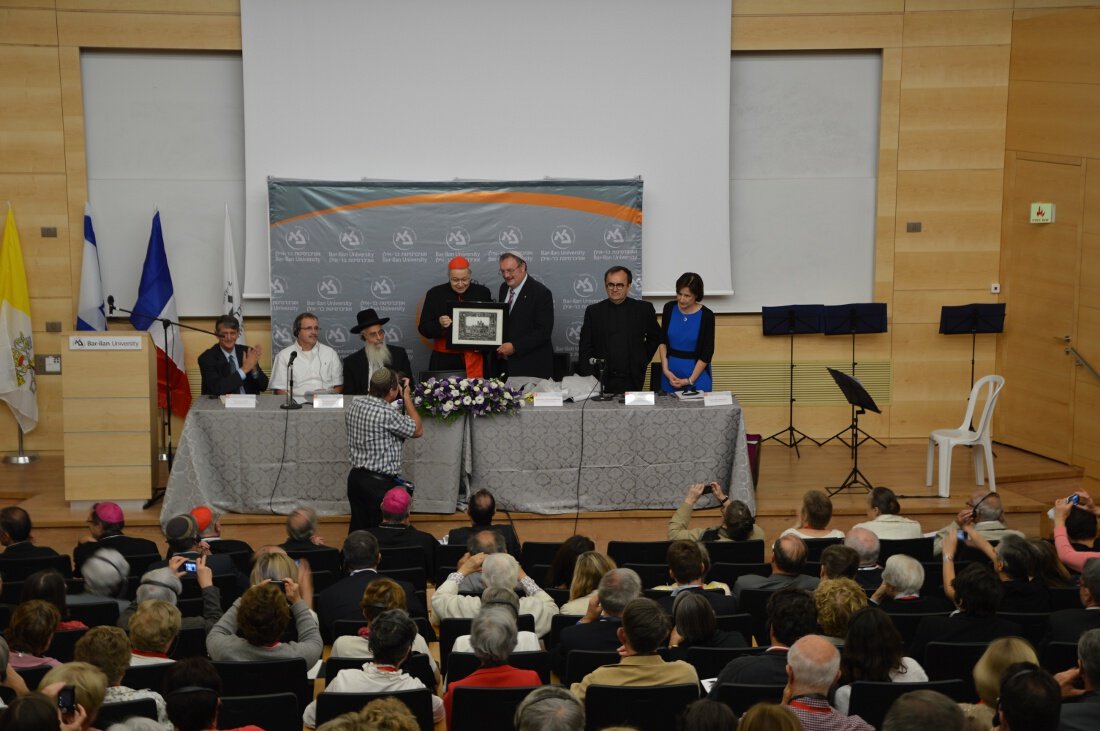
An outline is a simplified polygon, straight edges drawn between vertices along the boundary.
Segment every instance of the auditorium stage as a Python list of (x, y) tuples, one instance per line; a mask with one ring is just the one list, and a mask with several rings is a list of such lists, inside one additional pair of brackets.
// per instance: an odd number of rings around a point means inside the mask
[[(874, 484), (889, 486), (902, 496), (903, 513), (921, 522), (926, 531), (943, 526), (962, 507), (974, 486), (970, 462), (964, 449), (957, 449), (953, 465), (953, 496), (949, 499), (935, 498), (935, 489), (924, 487), (925, 444), (894, 444), (885, 449), (868, 442), (860, 450), (860, 469)], [(768, 442), (762, 452), (760, 484), (757, 489), (758, 519), (770, 537), (793, 524), (804, 490), (839, 484), (850, 470), (849, 451), (841, 445), (802, 448), (800, 460), (791, 449)], [(1031, 535), (1049, 535), (1049, 524), (1044, 514), (1055, 498), (1064, 496), (1081, 487), (1100, 494), (1100, 481), (1084, 478), (1081, 470), (1017, 449), (997, 444), (996, 471), (999, 491), (1006, 505), (1009, 524)], [(62, 549), (71, 547), (86, 530), (87, 507), (72, 507), (63, 499), (61, 455), (48, 455), (30, 466), (0, 465), (0, 495), (6, 504), (18, 503), (32, 513), (38, 543)], [(545, 516), (518, 512), (511, 515), (521, 540), (558, 540), (576, 531), (593, 538), (601, 548), (610, 540), (664, 540), (670, 511), (646, 510)], [(240, 537), (255, 546), (284, 541), (283, 515), (230, 515), (222, 520), (226, 537)], [(834, 527), (845, 529), (865, 519), (866, 492), (852, 491), (834, 496)], [(159, 506), (143, 511), (139, 505), (126, 505), (127, 532), (159, 540)], [(438, 537), (465, 523), (464, 515), (457, 513), (450, 515), (413, 515), (413, 523)], [(338, 545), (346, 532), (347, 516), (322, 519), (321, 531), (330, 545)], [(693, 525), (701, 526), (718, 524), (718, 510), (701, 510)]]

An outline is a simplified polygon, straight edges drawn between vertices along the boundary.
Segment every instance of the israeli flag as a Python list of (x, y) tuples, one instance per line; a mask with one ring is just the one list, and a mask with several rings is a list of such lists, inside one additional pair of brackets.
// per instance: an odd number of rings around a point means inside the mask
[(106, 331), (107, 327), (96, 239), (92, 222), (90, 204), (86, 201), (84, 216), (84, 241), (80, 293), (76, 327), (77, 331)]

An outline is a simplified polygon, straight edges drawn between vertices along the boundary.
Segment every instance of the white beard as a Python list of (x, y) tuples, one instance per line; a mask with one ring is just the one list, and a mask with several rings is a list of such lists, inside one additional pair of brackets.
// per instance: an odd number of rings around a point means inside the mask
[(391, 353), (387, 344), (383, 342), (377, 346), (369, 344), (365, 344), (364, 349), (370, 370), (373, 371), (381, 367), (387, 366), (391, 361)]

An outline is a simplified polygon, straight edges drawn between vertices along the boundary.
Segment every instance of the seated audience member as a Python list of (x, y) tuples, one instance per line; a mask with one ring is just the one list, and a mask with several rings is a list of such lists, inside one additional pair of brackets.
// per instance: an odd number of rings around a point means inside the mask
[(131, 604), (129, 599), (124, 598), (128, 586), (129, 564), (120, 553), (110, 548), (102, 548), (86, 560), (83, 568), (84, 590), (81, 594), (68, 595), (67, 602), (72, 605), (101, 602), (107, 600), (116, 601), (120, 612), (125, 611)]
[(720, 731), (739, 728), (737, 718), (730, 707), (725, 704), (704, 697), (692, 702), (681, 712), (677, 728), (681, 731)]
[(86, 717), (80, 728), (85, 730), (94, 728), (96, 718), (105, 700), (107, 684), (106, 676), (99, 668), (84, 662), (72, 662), (53, 667), (42, 679), (39, 687), (46, 692), (50, 685), (74, 686), (76, 702), (85, 709)]
[(791, 588), (776, 591), (769, 599), (767, 605), (767, 620), (770, 636), (770, 645), (763, 653), (734, 658), (719, 674), (709, 697), (718, 699), (718, 686), (725, 684), (754, 684), (775, 685), (785, 683), (787, 678), (786, 667), (789, 647), (799, 639), (816, 631), (816, 612), (813, 595), (808, 591)]
[(180, 631), (181, 625), (181, 615), (176, 606), (166, 601), (152, 599), (137, 603), (137, 609), (130, 619), (129, 630), (131, 653), (130, 666), (162, 664), (175, 662), (167, 654)]
[[(183, 589), (179, 575), (182, 571), (183, 558), (176, 557), (171, 559), (168, 567), (152, 570), (143, 575), (137, 588), (135, 600), (120, 615), (117, 625), (124, 630), (129, 629), (131, 619), (141, 603), (153, 600), (165, 602), (176, 608)], [(201, 626), (206, 634), (223, 615), (220, 591), (213, 583), (213, 574), (205, 564), (205, 558), (198, 558), (196, 562), (196, 580), (199, 587), (202, 601), (202, 617), (182, 617), (181, 629), (190, 629)]]
[[(1090, 629), (1082, 635), (1078, 643), (1078, 663), (1076, 667), (1057, 674), (1055, 678), (1061, 688), (1063, 697), (1075, 699), (1073, 703), (1063, 703), (1059, 725), (1059, 731), (1089, 731), (1100, 727), (1100, 629)], [(1081, 688), (1075, 687), (1080, 682)]]
[(308, 559), (294, 560), (281, 549), (266, 551), (261, 549), (257, 554), (248, 579), (252, 587), (268, 581), (278, 582), (289, 580), (297, 584), (300, 598), (304, 601), (315, 621), (317, 616), (313, 609), (313, 589), (312, 576)]
[(992, 641), (973, 668), (972, 675), (979, 699), (977, 704), (959, 703), (960, 707), (967, 719), (972, 719), (975, 726), (985, 729), (992, 728), (1002, 677), (1006, 668), (1016, 663), (1026, 662), (1039, 663), (1035, 649), (1026, 641), (1017, 637), (1004, 637)]
[(673, 602), (682, 593), (697, 593), (705, 598), (713, 607), (716, 614), (733, 614), (737, 612), (738, 600), (719, 592), (706, 591), (704, 585), (704, 573), (709, 562), (704, 558), (700, 545), (694, 541), (683, 540), (672, 542), (667, 552), (667, 559), (670, 575), (674, 583), (672, 590), (668, 596), (663, 596), (657, 601), (665, 612), (671, 614)]
[[(366, 588), (369, 584), (382, 578), (376, 569), (380, 556), (378, 542), (374, 535), (365, 530), (358, 530), (350, 533), (345, 540), (342, 549), (342, 565), (346, 575), (316, 597), (316, 607), (323, 637), (330, 641), (334, 638), (334, 623), (339, 619), (358, 620), (364, 616), (361, 602)], [(404, 608), (413, 616), (427, 617), (426, 610), (417, 597), (413, 586), (407, 582), (397, 581), (405, 596)]]
[(880, 731), (924, 731), (929, 728), (938, 731), (964, 731), (967, 727), (967, 722), (957, 704), (945, 695), (935, 691), (919, 690), (904, 694), (892, 704), (884, 719)]
[(855, 581), (860, 564), (860, 558), (857, 552), (851, 547), (842, 545), (832, 545), (825, 548), (821, 554), (821, 565), (820, 580), (839, 578), (847, 578)]
[[(390, 578), (383, 577), (366, 585), (360, 604), (363, 618), (369, 623), (384, 611), (392, 609), (405, 609), (406, 604), (404, 591), (398, 583)], [(330, 657), (360, 657), (368, 659), (373, 657), (370, 650), (369, 640), (370, 626), (360, 627), (358, 634), (339, 636), (332, 645)], [(438, 673), (438, 667), (435, 660), (431, 655), (425, 639), (419, 633), (413, 641), (412, 651), (427, 655), (433, 669)]]
[(307, 506), (299, 506), (288, 515), (286, 523), (287, 540), (278, 546), (286, 551), (309, 551), (334, 552), (337, 550), (327, 546), (324, 539), (318, 532), (318, 514), (314, 508)]
[(419, 725), (415, 716), (405, 703), (393, 697), (386, 697), (373, 700), (360, 711), (345, 713), (317, 727), (319, 731), (419, 731)]
[[(684, 651), (691, 647), (746, 647), (746, 640), (740, 633), (721, 630), (717, 628), (717, 622), (714, 608), (704, 595), (697, 592), (683, 592), (676, 597), (672, 609), (673, 625), (668, 646)], [(686, 657), (686, 652), (680, 652), (677, 657)]]
[(881, 583), (882, 567), (877, 564), (880, 551), (880, 542), (878, 536), (873, 532), (865, 528), (853, 527), (845, 538), (844, 545), (854, 549), (859, 557), (859, 566), (855, 579), (860, 586), (869, 591), (874, 591)]
[(867, 513), (870, 520), (858, 524), (854, 527), (865, 528), (876, 534), (879, 539), (899, 539), (920, 538), (923, 534), (921, 527), (918, 522), (900, 515), (901, 507), (894, 492), (890, 488), (880, 486), (873, 489), (868, 498), (868, 509)]
[(570, 586), (570, 600), (560, 607), (560, 614), (577, 615), (582, 615), (586, 613), (591, 597), (596, 595), (600, 581), (605, 574), (617, 567), (614, 561), (604, 554), (590, 549), (577, 557)]
[(1098, 525), (1097, 516), (1088, 509), (1072, 510), (1066, 518), (1066, 532), (1074, 551), (1094, 551), (1096, 547), (1097, 525)]
[(15, 506), (8, 506), (0, 510), (0, 545), (4, 545), (4, 550), (0, 557), (0, 567), (4, 566), (3, 562), (18, 559), (46, 558), (58, 555), (53, 548), (34, 545), (32, 532), (33, 527), (30, 515), (25, 509)]
[[(479, 615), (489, 609), (503, 609), (510, 612), (515, 618), (518, 624), (519, 610), (519, 599), (512, 589), (489, 587), (482, 595), (482, 607), (479, 611)], [(515, 645), (511, 652), (530, 652), (542, 650), (542, 646), (538, 637), (533, 631), (518, 631)], [(461, 635), (455, 639), (451, 652), (472, 652), (471, 635)]]
[(377, 538), (382, 553), (391, 548), (407, 548), (418, 547), (422, 549), (426, 576), (433, 578), (436, 570), (438, 542), (435, 537), (412, 526), (409, 520), (412, 498), (405, 487), (394, 487), (386, 492), (381, 502), (382, 521), (379, 525), (366, 529)]
[(583, 705), (576, 696), (560, 686), (547, 685), (537, 688), (527, 695), (517, 708), (514, 717), (514, 731), (582, 731), (585, 727), (585, 718)]
[[(342, 693), (381, 693), (389, 691), (409, 690), (425, 687), (421, 681), (401, 671), (400, 667), (408, 656), (417, 632), (416, 626), (407, 613), (398, 608), (381, 613), (371, 624), (369, 642), (374, 659), (364, 664), (362, 669), (342, 669), (326, 688), (325, 692)], [(306, 726), (316, 727), (316, 701), (312, 701), (303, 712), (303, 721)], [(436, 723), (444, 719), (443, 700), (433, 695), (433, 717)]]
[[(950, 591), (953, 596), (957, 611), (948, 617), (938, 616), (926, 617), (919, 624), (908, 654), (919, 662), (924, 663), (925, 649), (929, 642), (986, 642), (1001, 637), (1019, 635), (1023, 632), (1019, 625), (996, 616), (1000, 602), (1002, 589), (1000, 581), (990, 567), (982, 564), (970, 563), (954, 578), (953, 563), (951, 569), (952, 581), (944, 581), (954, 586)], [(945, 544), (945, 565), (951, 562), (946, 559), (949, 549)]]
[(882, 582), (870, 598), (870, 604), (879, 606), (889, 614), (950, 613), (955, 607), (949, 600), (941, 597), (922, 597), (919, 592), (924, 583), (925, 574), (923, 565), (911, 557), (900, 554), (896, 554), (887, 559), (885, 567), (882, 572)]
[(520, 600), (520, 613), (533, 615), (536, 634), (543, 638), (549, 631), (552, 616), (558, 613), (558, 608), (553, 599), (525, 574), (515, 558), (508, 554), (477, 555), (464, 557), (455, 571), (437, 588), (431, 600), (431, 607), (439, 621), (449, 617), (473, 617), (481, 609), (482, 597), (458, 595), (459, 587), (465, 576), (481, 570), (486, 587), (512, 588), (521, 582), (525, 595)]
[(793, 534), (803, 539), (838, 538), (844, 538), (844, 533), (837, 529), (830, 529), (829, 525), (833, 511), (831, 500), (823, 490), (809, 490), (803, 496), (798, 525), (787, 529), (781, 535)]
[(905, 656), (904, 641), (887, 614), (880, 609), (869, 607), (857, 611), (851, 618), (841, 655), (841, 674), (834, 698), (834, 706), (843, 714), (848, 714), (851, 689), (851, 683), (858, 681), (913, 683), (928, 682), (928, 677), (922, 667), (912, 658)]
[(467, 677), (449, 682), (443, 699), (449, 728), (453, 727), (452, 718), (452, 706), (455, 689), (459, 687), (508, 687), (541, 686), (542, 682), (537, 672), (513, 667), (507, 663), (517, 640), (516, 618), (508, 607), (485, 606), (473, 620), (469, 640), (471, 648), (480, 663), (480, 667)]
[(213, 511), (209, 506), (202, 505), (192, 509), (191, 514), (196, 520), (202, 542), (206, 544), (211, 554), (245, 553), (251, 556), (253, 552), (252, 547), (246, 542), (238, 539), (224, 538), (221, 534), (220, 516)]
[(564, 627), (561, 631), (552, 656), (552, 670), (560, 677), (565, 676), (568, 652), (575, 650), (614, 651), (621, 645), (618, 635), (623, 611), (630, 602), (642, 595), (641, 579), (633, 569), (617, 568), (606, 573), (600, 580), (596, 596), (590, 599), (586, 613), (576, 625)]
[(1081, 573), (1087, 560), (1100, 557), (1100, 552), (1092, 551), (1078, 551), (1073, 548), (1068, 537), (1066, 525), (1071, 513), (1078, 510), (1086, 511), (1096, 516), (1100, 511), (1087, 492), (1082, 490), (1075, 493), (1079, 501), (1077, 505), (1070, 503), (1068, 499), (1060, 499), (1055, 502), (1054, 513), (1054, 542), (1059, 558), (1066, 567), (1075, 572)]
[[(176, 663), (166, 672), (163, 689), (169, 718), (177, 731), (204, 731), (221, 728), (217, 721), (223, 684), (220, 676), (211, 661), (204, 657), (191, 657)], [(261, 731), (255, 726), (249, 725), (233, 731)]]
[(20, 600), (21, 604), (36, 599), (48, 602), (58, 610), (61, 620), (56, 627), (56, 631), (63, 631), (81, 629), (86, 629), (86, 625), (82, 621), (70, 619), (67, 603), (67, 588), (65, 580), (59, 572), (53, 569), (48, 569), (33, 573), (24, 581)]
[(709, 528), (688, 528), (694, 506), (702, 496), (707, 485), (695, 484), (690, 486), (684, 500), (671, 517), (668, 528), (668, 540), (719, 541), (763, 540), (765, 536), (763, 529), (755, 524), (755, 520), (747, 505), (740, 500), (730, 500), (716, 483), (710, 483), (713, 493), (723, 510), (721, 526)]
[(1036, 578), (1049, 589), (1058, 588), (1075, 588), (1079, 585), (1076, 577), (1070, 573), (1058, 558), (1056, 549), (1051, 541), (1043, 538), (1029, 538), (1028, 540), (1037, 559)]
[(991, 542), (999, 541), (1006, 535), (1025, 537), (1022, 532), (1009, 529), (1004, 522), (1005, 514), (1001, 498), (997, 493), (978, 490), (973, 493), (963, 509), (959, 511), (956, 519), (936, 533), (933, 546), (934, 555), (939, 556), (942, 552), (942, 542), (948, 532), (956, 533), (966, 524), (972, 524), (975, 531)]
[[(702, 575), (705, 583), (701, 584), (702, 588), (709, 592), (719, 592), (728, 597), (732, 596), (732, 591), (729, 585), (723, 582), (715, 581), (705, 581), (706, 577), (709, 574), (712, 564), (706, 542), (694, 542), (700, 553), (703, 563)], [(649, 588), (655, 591), (664, 591), (671, 592), (677, 587), (673, 581), (669, 583), (655, 586)], [(670, 580), (673, 580), (670, 574)]]
[(553, 558), (544, 581), (545, 586), (553, 588), (569, 588), (573, 579), (577, 559), (581, 554), (595, 550), (595, 543), (587, 536), (575, 535), (566, 539), (561, 545)]
[(1015, 663), (1006, 669), (1002, 679), (999, 696), (998, 711), (1000, 718), (999, 731), (1057, 731), (1062, 707), (1058, 683), (1047, 671), (1033, 663)]
[(1086, 562), (1080, 578), (1079, 594), (1082, 607), (1055, 611), (1050, 616), (1048, 632), (1045, 641), (1076, 642), (1084, 632), (1094, 629), (1100, 629), (1100, 559), (1091, 559)]
[(828, 694), (840, 675), (840, 656), (835, 646), (826, 638), (816, 635), (806, 635), (793, 644), (788, 652), (786, 669), (787, 681), (783, 699), (805, 728), (844, 731), (873, 731), (873, 727), (857, 715), (847, 716), (829, 704)]
[(842, 645), (847, 634), (849, 620), (856, 612), (866, 607), (868, 603), (866, 592), (851, 579), (840, 578), (821, 581), (815, 592), (815, 605), (819, 627), (826, 638), (838, 646)]
[(61, 618), (60, 612), (53, 604), (42, 600), (31, 600), (19, 604), (12, 612), (5, 634), (10, 650), (10, 667), (18, 671), (47, 665), (54, 667), (60, 664), (58, 660), (45, 655), (50, 645)]
[(587, 688), (591, 685), (636, 686), (660, 686), (699, 682), (695, 668), (682, 660), (667, 662), (656, 652), (667, 640), (671, 629), (668, 616), (652, 599), (640, 598), (631, 601), (623, 611), (622, 626), (616, 631), (622, 646), (620, 663), (599, 667), (569, 688), (583, 702)]
[(202, 542), (197, 519), (189, 513), (172, 517), (164, 527), (167, 547), (165, 560), (150, 564), (149, 569), (161, 568), (169, 565), (169, 559), (180, 556), (193, 561), (200, 557), (206, 556), (206, 564), (215, 575), (238, 575), (238, 586), (240, 590), (246, 589), (248, 584), (245, 578), (237, 571), (236, 566), (230, 557), (216, 554), (208, 555), (209, 551)]
[(75, 662), (83, 662), (98, 668), (106, 675), (107, 687), (104, 702), (109, 703), (123, 702), (148, 698), (155, 702), (158, 714), (158, 721), (169, 731), (173, 728), (168, 718), (165, 701), (159, 693), (146, 689), (136, 690), (122, 685), (123, 676), (130, 665), (131, 657), (130, 641), (125, 632), (116, 627), (101, 626), (92, 628), (75, 644), (74, 657)]
[(107, 547), (115, 549), (130, 561), (133, 556), (159, 556), (159, 550), (153, 541), (123, 534), (125, 523), (124, 513), (119, 505), (113, 502), (98, 502), (93, 505), (89, 514), (88, 523), (90, 531), (89, 535), (82, 537), (73, 552), (74, 566), (78, 576), (85, 560), (100, 548)]
[(752, 574), (740, 576), (733, 587), (733, 597), (739, 600), (741, 591), (745, 589), (764, 590), (776, 590), (786, 588), (815, 590), (819, 582), (818, 578), (805, 575), (801, 573), (806, 561), (807, 549), (803, 540), (793, 535), (786, 535), (776, 540), (772, 548), (771, 575), (767, 577)]
[[(312, 667), (321, 657), (323, 644), (316, 621), (300, 595), (298, 584), (289, 578), (283, 580), (283, 586), (268, 582), (252, 587), (232, 605), (207, 636), (208, 655), (215, 661), (273, 660), (300, 657), (305, 659), (307, 668)], [(280, 641), (288, 627), (292, 614), (296, 625), (298, 640), (284, 643)], [(237, 636), (238, 628), (242, 636)]]
[[(802, 724), (788, 706), (760, 701), (742, 715), (739, 725), (736, 721), (733, 725), (722, 725), (717, 728), (735, 729), (739, 731), (803, 731)], [(714, 704), (718, 701), (709, 701)]]
[[(1049, 612), (1050, 600), (1049, 592), (1040, 580), (1030, 578), (1036, 573), (1037, 562), (1035, 554), (1028, 540), (1012, 535), (1006, 535), (994, 549), (983, 537), (975, 533), (967, 533), (970, 537), (969, 543), (991, 558), (993, 567), (1002, 583), (1002, 593), (998, 611), (1017, 612)], [(958, 539), (952, 534), (944, 538), (943, 557), (944, 593), (950, 599), (954, 598), (950, 587), (954, 572), (954, 558), (958, 549)], [(969, 523), (965, 529), (971, 529)]]
[[(508, 553), (504, 537), (498, 532), (494, 530), (482, 530), (470, 534), (466, 544), (467, 555), (471, 556), (480, 553), (488, 555), (495, 553)], [(459, 588), (461, 593), (470, 594), (479, 594), (486, 588), (481, 572), (474, 572), (464, 578)]]
[(483, 530), (492, 530), (501, 534), (504, 538), (508, 553), (516, 557), (520, 557), (520, 543), (513, 527), (509, 524), (493, 524), (496, 507), (495, 498), (489, 490), (479, 489), (470, 496), (467, 512), (473, 525), (449, 530), (447, 541), (448, 545), (458, 545), (466, 543), (471, 534)]

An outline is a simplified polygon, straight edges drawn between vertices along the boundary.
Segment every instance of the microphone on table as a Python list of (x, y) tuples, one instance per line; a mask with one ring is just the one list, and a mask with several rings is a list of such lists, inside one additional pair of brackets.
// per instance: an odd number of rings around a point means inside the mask
[(107, 303), (109, 310), (109, 314), (113, 314), (116, 308), (115, 309), (114, 298), (112, 294), (107, 297)]
[(295, 350), (291, 352), (287, 366), (288, 378), (287, 401), (279, 407), (282, 409), (287, 410), (297, 410), (302, 408), (302, 405), (293, 399), (293, 364), (299, 352)]

